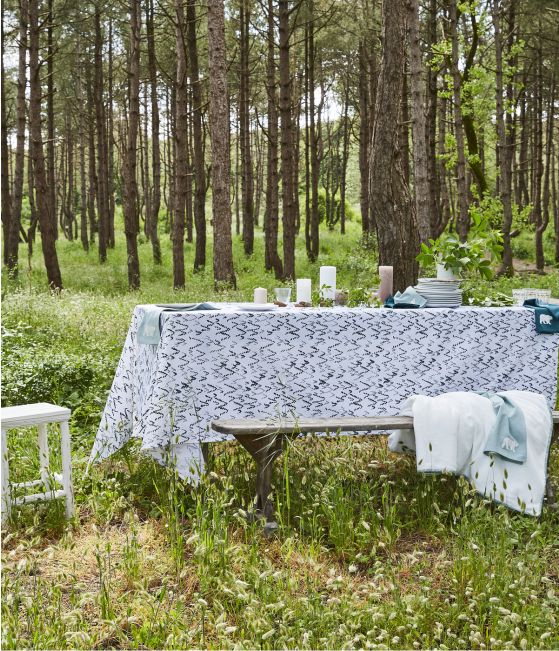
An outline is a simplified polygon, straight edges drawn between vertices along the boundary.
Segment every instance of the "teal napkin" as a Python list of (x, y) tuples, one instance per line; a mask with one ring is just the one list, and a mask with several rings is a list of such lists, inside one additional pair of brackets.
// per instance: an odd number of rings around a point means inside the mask
[(174, 311), (178, 312), (189, 311), (218, 310), (220, 309), (211, 303), (196, 303), (192, 304), (164, 304), (149, 306), (145, 308), (145, 312), (137, 332), (137, 342), (141, 344), (158, 345), (160, 341), (161, 331), (161, 316), (163, 312), (170, 311)]
[(524, 301), (523, 306), (534, 310), (535, 314), (535, 325), (537, 333), (545, 333), (550, 334), (555, 333), (559, 333), (559, 305), (545, 303), (539, 299), (529, 299)]
[(387, 298), (384, 304), (385, 307), (397, 309), (416, 309), (426, 306), (427, 300), (416, 291), (413, 287), (410, 286), (402, 293), (398, 291), (395, 295)]
[(494, 454), (520, 465), (526, 461), (527, 453), (527, 437), (525, 420), (522, 412), (509, 397), (499, 393), (487, 392), (478, 392), (490, 400), (496, 415), (496, 420), (488, 438), (484, 451), (486, 455)]

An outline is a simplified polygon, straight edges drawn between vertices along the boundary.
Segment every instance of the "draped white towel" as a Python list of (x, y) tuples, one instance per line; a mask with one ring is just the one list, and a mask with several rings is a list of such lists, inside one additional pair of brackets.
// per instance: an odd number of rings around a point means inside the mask
[(418, 472), (447, 472), (466, 477), (478, 492), (515, 510), (538, 516), (541, 512), (546, 482), (547, 464), (553, 426), (551, 410), (545, 397), (536, 393), (512, 390), (501, 393), (510, 398), (521, 409), (525, 419), (527, 435), (527, 460), (522, 464), (514, 463), (503, 458), (484, 454), (484, 448), (496, 418), (495, 412), (489, 399), (475, 393), (461, 392), (451, 392), (432, 397), (414, 394), (403, 402), (401, 413), (414, 417), (414, 430), (395, 431), (389, 438), (389, 448), (395, 452), (415, 452)]

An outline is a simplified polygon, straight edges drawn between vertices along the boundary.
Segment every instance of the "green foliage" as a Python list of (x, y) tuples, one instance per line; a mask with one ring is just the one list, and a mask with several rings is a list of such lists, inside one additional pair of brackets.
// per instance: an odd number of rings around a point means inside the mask
[(446, 234), (435, 240), (429, 240), (430, 245), (422, 244), (420, 254), (416, 257), (422, 266), (431, 266), (435, 264), (443, 264), (446, 269), (451, 270), (456, 274), (464, 272), (477, 272), (482, 278), (490, 279), (492, 275), (491, 266), (491, 261), (499, 256), (502, 249), (502, 234), (498, 231), (489, 228), (487, 215), (480, 212), (472, 212), (472, 225), (469, 238), (466, 242), (461, 242), (456, 234)]

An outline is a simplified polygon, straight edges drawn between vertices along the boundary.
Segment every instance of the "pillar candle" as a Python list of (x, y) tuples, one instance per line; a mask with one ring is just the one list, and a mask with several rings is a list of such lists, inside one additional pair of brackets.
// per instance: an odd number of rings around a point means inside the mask
[[(332, 266), (320, 266), (320, 279), (319, 284), (321, 297), (324, 299), (329, 299), (333, 301), (335, 297), (336, 283), (336, 267)], [(327, 288), (323, 289), (324, 285)]]
[(263, 304), (267, 303), (267, 290), (264, 288), (255, 288), (254, 291), (254, 303), (257, 304)]
[(379, 296), (380, 300), (384, 302), (389, 296), (393, 294), (393, 266), (379, 266), (380, 286), (379, 292)]
[(312, 301), (312, 288), (311, 279), (297, 279), (296, 284), (296, 298), (298, 303), (302, 302), (311, 303)]

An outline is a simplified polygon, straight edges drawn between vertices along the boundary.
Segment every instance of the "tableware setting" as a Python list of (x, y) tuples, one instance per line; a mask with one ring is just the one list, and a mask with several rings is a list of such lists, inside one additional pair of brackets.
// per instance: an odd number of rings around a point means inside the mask
[(423, 297), (427, 300), (425, 307), (443, 307), (454, 308), (462, 305), (462, 291), (460, 288), (460, 280), (444, 280), (436, 278), (420, 278), (414, 289)]

